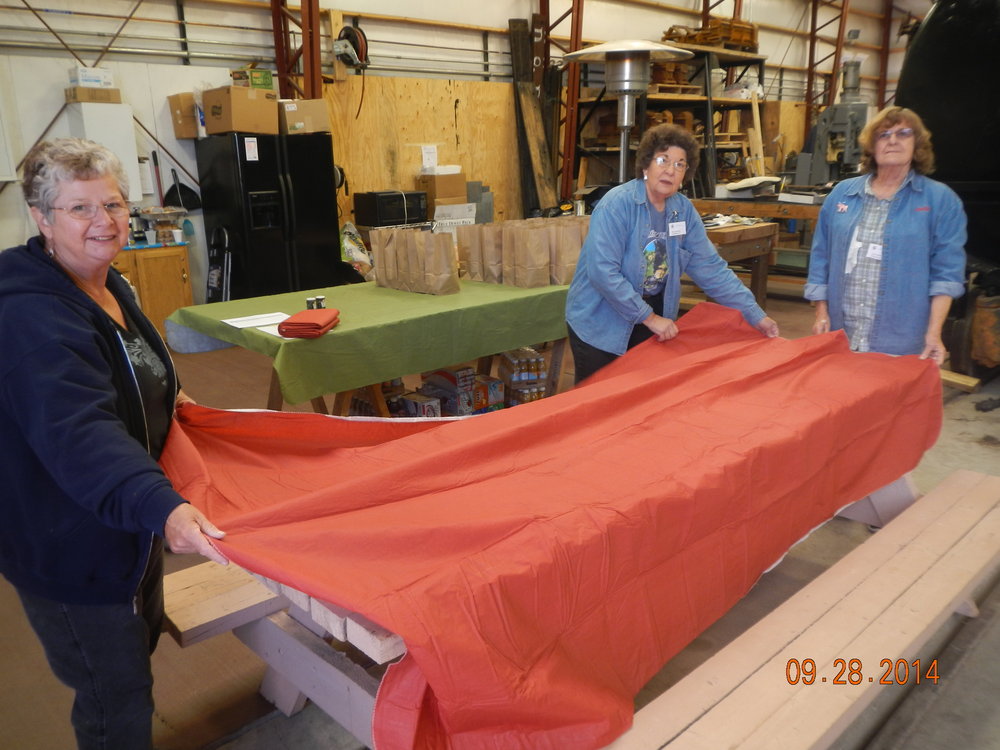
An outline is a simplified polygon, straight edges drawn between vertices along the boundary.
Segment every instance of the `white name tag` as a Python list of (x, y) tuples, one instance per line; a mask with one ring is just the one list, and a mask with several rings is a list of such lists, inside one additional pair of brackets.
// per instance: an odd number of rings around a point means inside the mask
[(682, 221), (678, 222), (670, 222), (668, 225), (668, 235), (672, 237), (684, 235), (686, 234), (686, 222)]
[(867, 249), (867, 253), (866, 253), (869, 258), (880, 260), (882, 257), (882, 245), (874, 243), (869, 243)]

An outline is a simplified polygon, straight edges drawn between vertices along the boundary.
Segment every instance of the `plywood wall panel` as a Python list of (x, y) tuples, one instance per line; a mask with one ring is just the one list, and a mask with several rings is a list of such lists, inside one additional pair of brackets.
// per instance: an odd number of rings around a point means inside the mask
[[(344, 170), (351, 193), (378, 190), (412, 190), (421, 165), (421, 144), (436, 144), (439, 164), (459, 164), (467, 180), (481, 181), (494, 192), (495, 220), (521, 218), (517, 142), (513, 92), (511, 83), (366, 76), (351, 75), (346, 81), (324, 85), (324, 95), (331, 113), (336, 161)], [(341, 215), (353, 221), (353, 198), (341, 190), (339, 196)]]

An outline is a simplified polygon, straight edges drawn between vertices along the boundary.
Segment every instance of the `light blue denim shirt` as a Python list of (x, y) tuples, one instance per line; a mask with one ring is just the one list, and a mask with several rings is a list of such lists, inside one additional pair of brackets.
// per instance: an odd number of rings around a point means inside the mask
[[(583, 341), (601, 350), (618, 355), (625, 353), (632, 328), (650, 315), (652, 308), (643, 299), (641, 290), (646, 270), (644, 249), (651, 226), (650, 210), (644, 182), (636, 179), (612, 189), (597, 203), (568, 294), (566, 313), (567, 322)], [(753, 326), (766, 316), (750, 291), (729, 268), (709, 239), (701, 219), (689, 199), (679, 193), (670, 197), (665, 204), (667, 223), (683, 224), (684, 232), (668, 238), (669, 275), (664, 293), (663, 316), (676, 320), (680, 299), (680, 276), (685, 273), (716, 302), (739, 310)]]
[[(914, 172), (893, 199), (886, 221), (882, 250), (882, 267), (875, 313), (869, 344), (872, 351), (899, 355), (922, 353), (929, 319), (931, 297), (941, 295), (957, 298), (965, 291), (965, 267), (966, 217), (961, 201), (950, 187)], [(844, 271), (851, 240), (862, 211), (864, 186), (870, 175), (839, 182), (825, 200), (816, 226), (810, 257), (805, 297), (810, 300), (827, 300), (832, 330), (843, 329)]]

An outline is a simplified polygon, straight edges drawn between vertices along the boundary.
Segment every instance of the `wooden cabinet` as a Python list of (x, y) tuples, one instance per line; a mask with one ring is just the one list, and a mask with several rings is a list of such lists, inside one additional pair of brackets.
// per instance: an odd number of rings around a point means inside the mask
[(178, 308), (193, 305), (193, 298), (186, 245), (171, 245), (155, 248), (137, 248), (122, 251), (111, 264), (127, 278), (136, 290), (140, 306), (161, 333), (165, 337), (165, 318)]

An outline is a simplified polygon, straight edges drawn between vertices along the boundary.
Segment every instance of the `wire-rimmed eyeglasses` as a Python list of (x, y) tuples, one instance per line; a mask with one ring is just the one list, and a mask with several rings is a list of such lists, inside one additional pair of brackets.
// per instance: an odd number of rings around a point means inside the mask
[(66, 207), (51, 207), (55, 210), (65, 211), (70, 217), (79, 220), (91, 220), (96, 216), (99, 208), (103, 208), (112, 218), (119, 218), (129, 214), (129, 208), (125, 203), (115, 201), (99, 205), (84, 203), (76, 204)]

